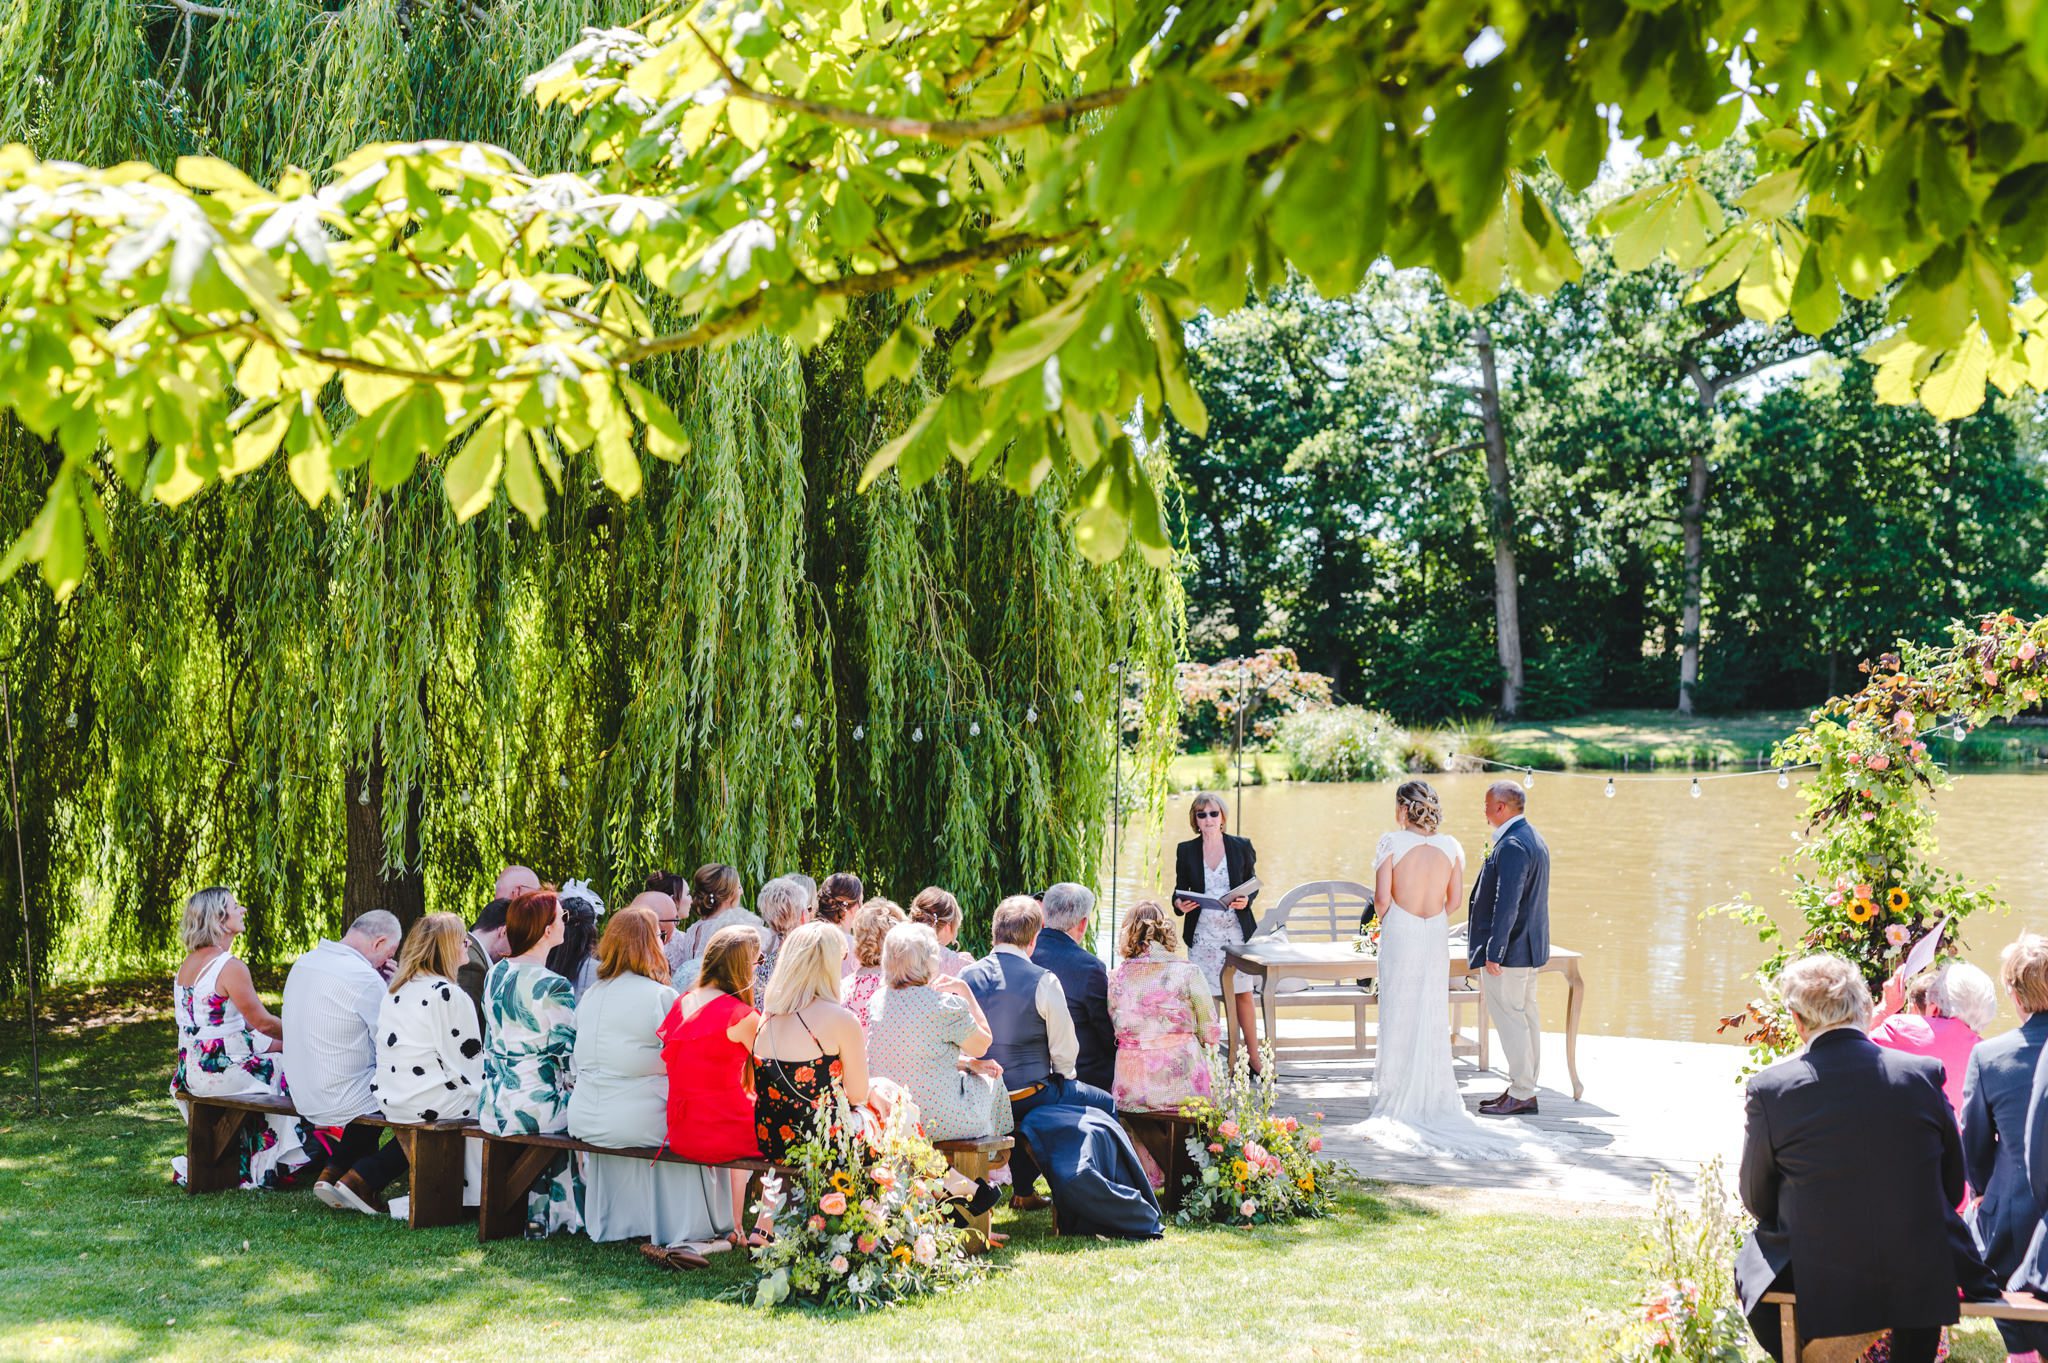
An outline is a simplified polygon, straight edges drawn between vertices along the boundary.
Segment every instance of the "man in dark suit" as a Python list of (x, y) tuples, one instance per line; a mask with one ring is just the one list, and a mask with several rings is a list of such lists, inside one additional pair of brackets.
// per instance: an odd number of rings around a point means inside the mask
[(1094, 893), (1077, 883), (1063, 882), (1048, 888), (1042, 897), (1044, 924), (1031, 956), (1033, 963), (1057, 976), (1062, 987), (1078, 1044), (1076, 1076), (1080, 1081), (1106, 1091), (1113, 1089), (1117, 1044), (1107, 1005), (1108, 973), (1103, 961), (1085, 945), (1090, 914), (1095, 903)]
[(1469, 901), (1468, 963), (1484, 970), (1480, 983), (1486, 1008), (1501, 1043), (1510, 1083), (1504, 1093), (1479, 1105), (1484, 1116), (1536, 1115), (1541, 1038), (1536, 989), (1537, 972), (1550, 957), (1548, 906), (1550, 859), (1548, 846), (1524, 818), (1524, 788), (1510, 780), (1489, 785), (1485, 799), (1485, 819), (1495, 830), (1492, 849), (1481, 868)]
[(456, 983), (471, 999), (477, 1009), (481, 1028), (483, 1013), (483, 995), (487, 974), (493, 962), (510, 953), (506, 939), (506, 919), (509, 902), (503, 898), (494, 898), (480, 913), (473, 928), (466, 938), (467, 957), (457, 970)]
[(1769, 1290), (1795, 1291), (1802, 1339), (1860, 1335), (1890, 1329), (1892, 1363), (1932, 1363), (1942, 1327), (1958, 1321), (1958, 1288), (1971, 1300), (1997, 1300), (1999, 1286), (1978, 1256), (1955, 1209), (1965, 1190), (1961, 1140), (1944, 1092), (1941, 1062), (1879, 1047), (1864, 1034), (1872, 1004), (1860, 971), (1842, 958), (1821, 953), (1798, 960), (1781, 972), (1776, 985), (1806, 1048), (1755, 1075), (1747, 1085), (1745, 1140), (1740, 1173), (1741, 1200), (1758, 1222), (1737, 1253), (1734, 1285), (1753, 1332), (1773, 1358), (1783, 1357), (1779, 1308), (1761, 1302)]

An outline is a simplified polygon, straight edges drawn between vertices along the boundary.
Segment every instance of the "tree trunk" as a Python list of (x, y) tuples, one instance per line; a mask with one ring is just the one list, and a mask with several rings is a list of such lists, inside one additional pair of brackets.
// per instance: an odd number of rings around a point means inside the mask
[(1501, 717), (1516, 718), (1526, 680), (1519, 620), (1519, 596), (1515, 540), (1515, 518), (1510, 471), (1500, 404), (1495, 354), (1489, 330), (1483, 322), (1474, 326), (1473, 340), (1481, 368), (1480, 397), (1489, 492), (1489, 529), (1494, 553), (1496, 618), (1498, 655), (1502, 672)]
[[(393, 912), (405, 931), (424, 914), (424, 886), (419, 838), (424, 792), (416, 786), (406, 793), (406, 842), (402, 858), (391, 858), (381, 822), (387, 780), (381, 742), (373, 743), (367, 768), (349, 771), (345, 783), (346, 813), (346, 849), (343, 912), (343, 926), (371, 910)], [(401, 869), (392, 872), (388, 865), (399, 861)]]
[(1680, 641), (1681, 651), (1677, 713), (1690, 717), (1694, 712), (1693, 692), (1699, 679), (1702, 629), (1702, 595), (1704, 560), (1704, 522), (1711, 479), (1709, 457), (1714, 417), (1723, 383), (1708, 379), (1698, 360), (1689, 354), (1681, 359), (1681, 368), (1695, 388), (1706, 429), (1701, 438), (1693, 442), (1688, 452), (1687, 496), (1681, 514), (1683, 565)]

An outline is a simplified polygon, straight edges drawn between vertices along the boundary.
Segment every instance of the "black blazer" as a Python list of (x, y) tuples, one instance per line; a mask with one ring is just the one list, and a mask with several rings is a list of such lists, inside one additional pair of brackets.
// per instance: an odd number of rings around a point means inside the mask
[(1117, 1047), (1115, 1032), (1108, 1010), (1108, 972), (1102, 960), (1062, 931), (1049, 928), (1039, 934), (1032, 956), (1032, 963), (1054, 974), (1060, 981), (1074, 1026), (1078, 1049), (1075, 1078), (1108, 1093), (1113, 1088)]
[[(2048, 1014), (2033, 1014), (2016, 1029), (1980, 1042), (1969, 1055), (1961, 1115), (1965, 1177), (1982, 1198), (1967, 1215), (1986, 1263), (2004, 1280), (2019, 1267), (2042, 1214), (2032, 1179), (2043, 1175), (2044, 1152), (2029, 1139), (2045, 1077), (2038, 1073), (2038, 1063), (2048, 1040)], [(2027, 1156), (2031, 1148), (2036, 1168), (2030, 1170)]]
[[(1205, 893), (1206, 872), (1202, 858), (1202, 839), (1198, 836), (1181, 842), (1176, 849), (1176, 889)], [(1223, 834), (1225, 862), (1231, 886), (1239, 885), (1253, 876), (1257, 855), (1249, 840), (1235, 835)], [(1245, 908), (1237, 914), (1244, 938), (1249, 941), (1258, 924), (1249, 906), (1257, 899), (1254, 893)], [(1200, 914), (1184, 915), (1182, 931), (1185, 944), (1192, 949), (1197, 921)]]
[(1764, 1293), (1789, 1269), (1793, 1272), (1802, 1335), (1813, 1338), (1956, 1323), (1959, 1287), (1973, 1301), (1996, 1298), (1998, 1285), (1977, 1255), (1955, 1209), (1964, 1192), (1963, 1156), (1956, 1123), (1943, 1092), (1943, 1066), (1937, 1060), (1880, 1048), (1852, 1026), (1820, 1034), (1802, 1053), (1768, 1067), (1750, 1080), (1746, 1095), (1746, 1131), (1740, 1171), (1740, 1199), (1757, 1221), (1735, 1258), (1736, 1287), (1745, 1313), (1755, 1311)]

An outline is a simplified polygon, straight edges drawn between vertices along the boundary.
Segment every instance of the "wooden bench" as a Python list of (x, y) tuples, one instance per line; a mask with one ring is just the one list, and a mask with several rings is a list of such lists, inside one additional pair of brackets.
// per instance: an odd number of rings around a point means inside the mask
[(1187, 1147), (1187, 1141), (1197, 1128), (1195, 1122), (1177, 1111), (1158, 1110), (1150, 1111), (1120, 1109), (1117, 1115), (1133, 1142), (1147, 1151), (1164, 1174), (1165, 1186), (1159, 1198), (1162, 1211), (1169, 1216), (1178, 1211), (1184, 1202), (1187, 1180), (1197, 1177), (1195, 1162)]
[[(460, 1225), (469, 1218), (462, 1197), (465, 1138), (478, 1134), (473, 1124), (462, 1120), (407, 1125), (372, 1114), (358, 1118), (356, 1123), (390, 1129), (407, 1154), (409, 1186), (408, 1224), (416, 1228)], [(193, 1195), (237, 1188), (239, 1181), (236, 1138), (248, 1115), (298, 1117), (289, 1101), (256, 1096), (202, 1096), (180, 1091), (175, 1095), (188, 1105), (186, 1188)]]
[[(674, 1164), (694, 1164), (663, 1147), (616, 1148), (599, 1146), (564, 1135), (484, 1135), (482, 1187), (477, 1220), (479, 1242), (522, 1234), (526, 1223), (526, 1196), (532, 1185), (558, 1153), (569, 1152)], [(1011, 1136), (935, 1142), (934, 1146), (963, 1177), (981, 1178), (1005, 1159), (1015, 1143)], [(992, 1213), (969, 1218), (969, 1250), (978, 1253), (988, 1250)], [(757, 1177), (788, 1169), (756, 1158), (703, 1167), (748, 1171)]]
[[(1855, 1336), (1832, 1337), (1806, 1341), (1802, 1349), (1796, 1318), (1796, 1293), (1767, 1292), (1762, 1301), (1779, 1307), (1784, 1363), (1853, 1363), (1878, 1336), (1876, 1332)], [(1980, 1303), (1960, 1303), (1960, 1315), (1965, 1319), (1975, 1318), (2048, 1324), (2048, 1301), (2038, 1305), (2016, 1305), (2001, 1301)]]

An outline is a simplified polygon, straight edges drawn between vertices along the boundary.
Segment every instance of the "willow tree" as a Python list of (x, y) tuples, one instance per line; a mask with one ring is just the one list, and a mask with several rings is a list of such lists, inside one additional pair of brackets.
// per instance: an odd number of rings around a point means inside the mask
[[(473, 909), (491, 869), (508, 857), (624, 893), (650, 868), (728, 859), (750, 876), (852, 865), (901, 896), (937, 879), (983, 910), (1004, 890), (1094, 872), (1110, 755), (1111, 660), (1170, 667), (1180, 609), (1172, 579), (1143, 564), (1084, 567), (1053, 482), (1024, 502), (951, 477), (915, 490), (855, 491), (873, 451), (899, 431), (935, 378), (910, 373), (872, 393), (845, 348), (810, 355), (767, 337), (647, 365), (637, 377), (671, 441), (624, 503), (552, 442), (529, 448), (543, 515), (518, 485), (474, 486), (454, 458), (428, 461), (432, 475), (393, 482), (374, 452), (363, 467), (329, 469), (313, 503), (304, 460), (281, 457), (208, 492), (155, 478), (146, 497), (109, 476), (92, 490), (98, 553), (63, 597), (15, 576), (0, 609), (0, 660), (16, 706), (28, 889), (41, 946), (83, 914), (103, 914), (111, 948), (163, 945), (185, 891), (225, 879), (255, 905), (253, 950), (275, 953), (363, 907)], [(45, 157), (169, 166), (207, 152), (269, 180), (381, 139), (483, 138), (545, 172), (574, 164), (574, 123), (526, 98), (518, 82), (590, 26), (634, 17), (614, 0), (427, 8), (370, 0), (331, 10), (299, 0), (163, 9), (133, 0), (26, 0), (0, 19), (0, 81), (26, 98), (0, 101), (0, 131)], [(68, 455), (61, 436), (0, 426), (0, 535), (31, 527)], [(347, 387), (296, 387), (297, 415), (345, 440), (357, 422)], [(152, 429), (145, 459), (166, 469), (182, 460), (178, 431)], [(0, 917), (4, 980), (21, 967), (13, 915)], [(847, 330), (897, 324), (882, 304)], [(583, 260), (571, 243), (547, 259), (565, 271)]]

